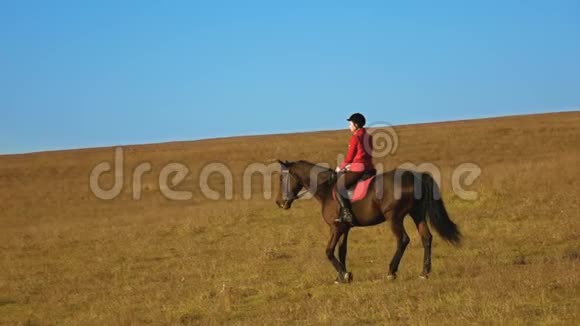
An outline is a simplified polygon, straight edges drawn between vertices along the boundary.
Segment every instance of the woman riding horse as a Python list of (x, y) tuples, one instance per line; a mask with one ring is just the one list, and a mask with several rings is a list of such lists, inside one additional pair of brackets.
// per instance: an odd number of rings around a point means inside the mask
[[(344, 190), (355, 183), (367, 172), (373, 169), (371, 153), (372, 149), (372, 137), (364, 130), (365, 120), (361, 114), (354, 114), (348, 120), (351, 124), (352, 135), (348, 154), (344, 161), (336, 170), (340, 171), (337, 185), (336, 171), (303, 160), (293, 162), (277, 160), (281, 166), (280, 185), (276, 203), (281, 209), (290, 209), (294, 201), (300, 197), (299, 192), (303, 189), (309, 191), (320, 204), (322, 218), (330, 228), (330, 237), (325, 252), (327, 257), (339, 275), (335, 282), (344, 283), (352, 282), (352, 273), (347, 271), (346, 261), (349, 233), (353, 223), (360, 227), (367, 227), (388, 221), (396, 239), (396, 251), (389, 265), (388, 279), (395, 279), (401, 259), (410, 240), (403, 222), (405, 216), (410, 215), (415, 223), (424, 248), (423, 270), (420, 276), (426, 279), (431, 271), (431, 251), (432, 235), (427, 224), (427, 220), (443, 238), (453, 244), (458, 245), (461, 241), (461, 234), (457, 226), (449, 217), (440, 194), (439, 186), (430, 174), (398, 168), (379, 174), (369, 182), (367, 195), (352, 206)], [(338, 220), (346, 223), (336, 223), (338, 208), (337, 200), (342, 208)], [(338, 260), (334, 252), (338, 244), (339, 248)], [(338, 200), (333, 199), (333, 192), (337, 187), (336, 196)], [(353, 221), (353, 208), (357, 215)]]
[(363, 175), (375, 171), (372, 161), (373, 138), (365, 129), (366, 119), (361, 113), (355, 113), (348, 118), (350, 130), (353, 134), (350, 140), (349, 145), (348, 152), (343, 162), (335, 169), (339, 176), (338, 177), (336, 196), (340, 206), (340, 213), (336, 221), (338, 223), (347, 223), (352, 225), (355, 219), (351, 204), (348, 195), (347, 190), (358, 182)]

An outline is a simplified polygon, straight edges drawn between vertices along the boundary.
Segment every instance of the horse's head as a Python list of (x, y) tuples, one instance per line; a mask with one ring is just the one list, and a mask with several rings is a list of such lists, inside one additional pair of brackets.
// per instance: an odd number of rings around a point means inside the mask
[(304, 186), (299, 179), (294, 173), (293, 170), (294, 162), (282, 161), (278, 160), (281, 166), (280, 185), (278, 194), (276, 200), (276, 204), (281, 208), (286, 209), (290, 209), (292, 204), (294, 200), (298, 199), (298, 195), (300, 191)]

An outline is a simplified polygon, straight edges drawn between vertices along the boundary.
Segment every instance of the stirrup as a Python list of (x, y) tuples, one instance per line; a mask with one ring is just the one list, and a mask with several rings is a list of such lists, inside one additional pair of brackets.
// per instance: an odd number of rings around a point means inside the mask
[(350, 221), (348, 221), (344, 219), (345, 215), (342, 210), (341, 211), (338, 217), (336, 218), (335, 219), (335, 223), (336, 223), (343, 224), (341, 223), (352, 225), (350, 226), (354, 225), (354, 216), (351, 212), (350, 217)]

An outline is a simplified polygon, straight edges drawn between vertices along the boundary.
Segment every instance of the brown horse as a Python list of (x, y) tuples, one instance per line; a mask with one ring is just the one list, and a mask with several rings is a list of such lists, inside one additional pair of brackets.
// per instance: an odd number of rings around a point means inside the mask
[[(355, 226), (363, 227), (376, 225), (387, 221), (391, 221), (391, 228), (397, 240), (397, 248), (389, 267), (388, 279), (395, 279), (400, 261), (410, 240), (404, 228), (403, 219), (408, 213), (416, 224), (424, 248), (424, 264), (420, 278), (427, 278), (431, 270), (431, 250), (432, 236), (426, 221), (428, 216), (432, 225), (442, 238), (455, 245), (460, 244), (461, 236), (456, 225), (449, 218), (439, 192), (439, 188), (430, 174), (406, 170), (397, 169), (377, 175), (371, 182), (367, 194), (363, 199), (352, 203), (356, 219)], [(331, 237), (326, 248), (326, 255), (338, 273), (337, 283), (347, 283), (352, 281), (352, 273), (346, 271), (346, 261), (348, 235), (352, 226), (347, 224), (336, 224), (335, 219), (339, 212), (339, 207), (333, 196), (336, 180), (336, 173), (332, 170), (303, 160), (295, 162), (278, 161), (281, 165), (280, 188), (276, 201), (280, 208), (289, 209), (294, 201), (300, 197), (299, 193), (303, 188), (311, 192), (322, 207), (321, 215), (330, 228)], [(339, 258), (335, 258), (335, 247), (339, 244)]]

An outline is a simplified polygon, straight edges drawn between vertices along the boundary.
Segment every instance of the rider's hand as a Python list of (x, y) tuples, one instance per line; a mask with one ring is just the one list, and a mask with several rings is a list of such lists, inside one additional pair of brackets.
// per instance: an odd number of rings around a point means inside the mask
[(338, 173), (342, 170), (340, 167), (336, 167), (335, 172)]

